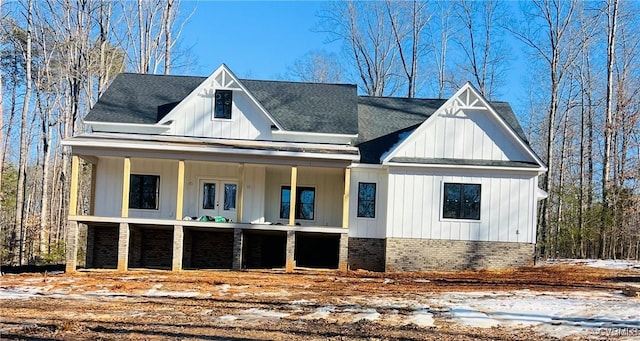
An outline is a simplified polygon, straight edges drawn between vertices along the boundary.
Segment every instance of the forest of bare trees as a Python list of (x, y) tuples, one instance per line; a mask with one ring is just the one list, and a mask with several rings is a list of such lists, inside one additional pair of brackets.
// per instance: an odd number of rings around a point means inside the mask
[[(540, 204), (538, 235), (538, 257), (640, 258), (640, 29), (636, 19), (640, 13), (640, 3), (632, 1), (533, 0), (525, 2), (481, 1), (387, 1), (326, 3), (313, 30), (344, 46), (340, 55), (309, 47), (310, 52), (293, 62), (286, 76), (293, 80), (356, 83), (362, 95), (445, 98), (468, 80), (490, 100), (500, 100), (509, 90), (504, 87), (517, 76), (525, 94), (516, 108), (531, 145), (550, 168), (539, 184), (550, 196)], [(70, 165), (70, 156), (59, 141), (84, 130), (81, 120), (118, 72), (165, 73), (175, 72), (175, 48), (187, 17), (180, 15), (179, 0), (94, 1), (80, 0), (21, 0), (0, 2), (1, 127), (0, 134), (0, 264), (56, 263), (63, 261)], [(88, 209), (86, 194), (81, 194), (81, 209)], [(82, 169), (84, 185), (91, 172)], [(527, 60), (515, 61), (518, 54)]]

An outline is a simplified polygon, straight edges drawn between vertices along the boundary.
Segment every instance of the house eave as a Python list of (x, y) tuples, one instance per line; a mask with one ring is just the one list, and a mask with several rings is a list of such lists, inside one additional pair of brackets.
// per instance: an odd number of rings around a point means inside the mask
[(82, 122), (87, 125), (91, 126), (93, 131), (118, 133), (121, 132), (133, 132), (147, 134), (161, 134), (167, 132), (171, 128), (170, 125), (161, 124), (153, 124), (131, 123), (111, 122), (89, 121)]
[(546, 173), (546, 168), (542, 167), (531, 168), (529, 167), (517, 167), (501, 166), (465, 165), (443, 164), (433, 164), (415, 163), (393, 162), (386, 162), (382, 165), (393, 167), (409, 167), (414, 168), (437, 169), (450, 169), (457, 170), (461, 169), (470, 170), (481, 170), (504, 171), (530, 172), (534, 172), (540, 174)]

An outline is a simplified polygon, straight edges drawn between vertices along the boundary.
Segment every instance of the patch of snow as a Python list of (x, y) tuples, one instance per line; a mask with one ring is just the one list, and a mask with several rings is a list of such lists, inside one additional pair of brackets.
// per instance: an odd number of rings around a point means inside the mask
[(427, 279), (414, 279), (414, 282), (421, 283), (430, 283), (431, 281)]
[(24, 286), (26, 287), (14, 288), (10, 287), (6, 288), (4, 287), (0, 287), (0, 299), (27, 299), (42, 295), (43, 288), (35, 287), (30, 287)]
[(223, 315), (225, 316), (220, 316), (219, 319), (225, 321), (234, 321), (238, 319), (239, 318), (233, 315)]
[(306, 306), (311, 305), (315, 303), (314, 301), (310, 301), (305, 299), (298, 299), (300, 300), (295, 300), (290, 302), (291, 305), (301, 305)]
[(221, 284), (223, 285), (219, 285), (218, 287), (220, 295), (225, 295), (231, 287), (231, 285), (227, 284)]
[(303, 318), (308, 319), (327, 319), (330, 315), (332, 313), (336, 310), (334, 306), (326, 306), (324, 307), (319, 307), (312, 313), (303, 316)]
[(486, 328), (494, 327), (499, 325), (499, 321), (491, 318), (486, 314), (467, 306), (463, 306), (452, 309), (449, 313), (462, 324), (469, 326), (475, 327)]
[(573, 264), (589, 266), (589, 267), (602, 268), (620, 270), (631, 270), (636, 269), (640, 270), (640, 261), (634, 260), (618, 260), (608, 259), (604, 260), (600, 259), (549, 259), (546, 263), (553, 264)]
[(374, 321), (380, 318), (381, 315), (375, 309), (371, 308), (369, 309), (365, 309), (363, 312), (355, 314), (351, 322), (357, 322), (361, 320)]
[(287, 313), (282, 313), (271, 310), (260, 309), (256, 308), (249, 308), (251, 309), (244, 310), (242, 315), (238, 318), (248, 319), (263, 318), (274, 318), (279, 319), (291, 315)]
[(410, 317), (406, 319), (406, 322), (410, 324), (414, 324), (420, 327), (434, 327), (434, 321), (433, 314), (427, 309), (421, 309), (413, 312)]
[(385, 278), (383, 282), (383, 284), (389, 284), (395, 282), (391, 279)]

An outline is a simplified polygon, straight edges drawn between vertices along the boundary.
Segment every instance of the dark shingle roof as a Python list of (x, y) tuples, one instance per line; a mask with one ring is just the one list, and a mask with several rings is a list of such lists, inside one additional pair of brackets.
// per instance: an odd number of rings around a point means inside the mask
[[(306, 83), (252, 80), (241, 80), (242, 83), (285, 130), (326, 133), (351, 134), (358, 134), (357, 111), (357, 94), (355, 85)], [(158, 121), (206, 79), (205, 77), (158, 75), (123, 73), (118, 75), (90, 112), (84, 117), (86, 121), (154, 124)]]
[(125, 123), (134, 123), (151, 124), (155, 123), (172, 108), (207, 78), (200, 77), (120, 73), (114, 80), (95, 105), (85, 117), (84, 121), (91, 121)]
[(306, 83), (292, 82), (251, 80), (241, 79), (241, 82), (285, 130), (325, 133), (350, 134), (358, 134), (357, 107), (357, 90), (355, 85), (339, 84)]
[[(423, 122), (445, 103), (446, 99), (418, 99), (358, 96), (355, 85), (252, 80), (242, 79), (241, 82), (257, 100), (285, 130), (311, 132), (343, 134), (358, 134), (358, 143), (363, 163), (379, 163), (381, 155), (399, 141), (401, 134), (411, 131)], [(152, 124), (157, 122), (204, 81), (206, 77), (159, 75), (123, 73), (118, 75), (96, 104), (86, 116), (85, 121)], [(524, 142), (528, 141), (509, 104), (505, 102), (491, 102), (492, 106), (505, 121)]]

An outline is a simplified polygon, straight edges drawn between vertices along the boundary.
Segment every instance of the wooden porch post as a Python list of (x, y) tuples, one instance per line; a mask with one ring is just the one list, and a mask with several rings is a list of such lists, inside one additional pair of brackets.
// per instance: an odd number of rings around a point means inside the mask
[(342, 227), (346, 229), (349, 227), (349, 213), (350, 191), (350, 183), (351, 169), (346, 167), (345, 171), (344, 188), (343, 202), (342, 223)]
[(130, 171), (131, 161), (129, 157), (124, 157), (123, 176), (122, 198), (121, 217), (126, 218), (128, 217), (129, 200), (130, 184)]
[[(65, 257), (65, 272), (70, 273), (76, 271), (78, 242), (78, 223), (75, 221), (69, 221), (67, 225), (67, 229)], [(79, 158), (76, 154), (72, 156), (71, 183), (69, 205), (69, 215), (73, 216), (77, 215), (78, 184), (79, 182)]]
[(295, 210), (296, 206), (297, 184), (297, 166), (291, 166), (290, 200), (289, 217), (289, 221), (288, 225), (295, 226)]
[(91, 216), (95, 215), (95, 206), (96, 190), (97, 168), (97, 164), (93, 164), (91, 165), (91, 169), (90, 200), (89, 215), (92, 215)]
[(184, 189), (184, 184), (185, 160), (179, 160), (178, 163), (177, 187), (176, 208), (176, 220), (182, 220), (183, 211)]
[(241, 223), (242, 221), (243, 223), (243, 208), (244, 196), (243, 191), (244, 193), (244, 164), (240, 164), (239, 167), (239, 171), (238, 192), (237, 215), (237, 222)]

